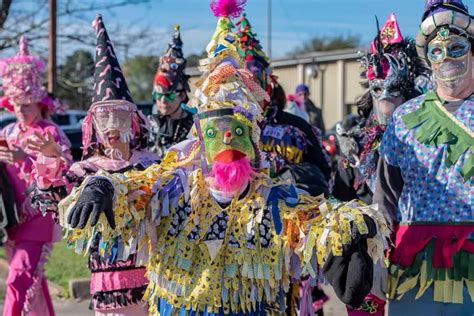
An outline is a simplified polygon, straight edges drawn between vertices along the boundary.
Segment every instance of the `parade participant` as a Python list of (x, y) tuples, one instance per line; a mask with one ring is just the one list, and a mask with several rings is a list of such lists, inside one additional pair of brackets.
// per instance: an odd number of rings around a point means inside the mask
[(3, 94), (0, 101), (1, 106), (14, 113), (17, 121), (6, 126), (1, 132), (0, 161), (5, 164), (6, 176), (13, 191), (14, 203), (17, 211), (15, 216), (8, 216), (14, 221), (7, 229), (7, 239), (5, 247), (9, 268), (6, 284), (6, 293), (2, 315), (55, 315), (44, 272), (44, 267), (52, 247), (52, 243), (60, 239), (60, 228), (55, 224), (51, 215), (43, 216), (40, 211), (32, 206), (31, 201), (25, 191), (37, 181), (32, 173), (33, 161), (37, 158), (39, 150), (34, 144), (45, 139), (51, 141), (55, 145), (43, 149), (49, 155), (63, 159), (65, 165), (70, 164), (70, 143), (58, 126), (48, 120), (49, 115), (57, 110), (58, 104), (47, 93), (42, 85), (43, 61), (29, 54), (26, 37), (21, 37), (19, 43), (19, 52), (16, 56), (0, 60), (0, 74), (2, 78)]
[[(235, 35), (230, 32), (231, 24), (230, 17), (238, 16), (245, 1), (223, 0), (211, 3), (212, 9), (219, 18), (218, 26), (207, 48), (208, 58), (201, 62), (206, 71), (197, 84), (196, 97), (192, 104), (197, 110), (195, 125), (197, 139), (193, 143), (189, 156), (179, 159), (175, 151), (170, 151), (159, 165), (152, 166), (142, 172), (127, 173), (124, 179), (103, 174), (101, 180), (108, 181), (110, 186), (121, 187), (129, 191), (141, 190), (134, 204), (137, 213), (149, 208), (151, 218), (157, 225), (157, 234), (148, 268), (149, 285), (146, 296), (152, 315), (198, 314), (219, 315), (262, 315), (285, 311), (285, 293), (288, 289), (289, 276), (306, 269), (317, 276), (317, 261), (335, 263), (334, 256), (349, 255), (353, 264), (359, 268), (345, 281), (337, 285), (344, 300), (358, 304), (370, 287), (372, 260), (368, 252), (375, 258), (382, 256), (384, 239), (387, 232), (381, 216), (372, 210), (355, 204), (335, 206), (323, 204), (323, 200), (298, 192), (291, 184), (271, 179), (260, 169), (259, 152), (260, 129), (258, 123), (263, 118), (259, 103), (267, 98), (265, 91), (255, 82), (250, 72), (243, 68), (242, 52), (236, 45)], [(62, 209), (62, 216), (68, 216), (71, 222), (77, 216), (88, 219), (87, 208), (94, 207), (92, 203)], [(91, 187), (95, 191), (114, 201), (114, 191)], [(102, 215), (97, 226), (86, 225), (87, 230), (103, 230), (106, 219)], [(187, 164), (194, 161), (200, 157), (201, 167), (187, 169)], [(83, 193), (76, 192), (70, 198), (83, 200)]]
[(153, 98), (157, 108), (157, 113), (149, 116), (151, 124), (150, 143), (150, 150), (156, 153), (161, 159), (171, 146), (182, 141), (187, 138), (193, 124), (193, 114), (186, 105), (188, 101), (187, 92), (190, 91), (188, 82), (189, 76), (185, 74), (186, 60), (181, 49), (183, 45), (180, 34), (180, 28), (177, 24), (173, 39), (164, 55), (160, 59), (160, 63), (154, 79)]
[(474, 20), (461, 0), (431, 0), (426, 2), (420, 30), (416, 40), (418, 53), (428, 62), (434, 74), (436, 89), (407, 102), (396, 109), (383, 137), (379, 152), (382, 159), (379, 163), (374, 201), (385, 214), (395, 231), (394, 246), (390, 253), (389, 284), (390, 312), (396, 315), (470, 315), (474, 309), (474, 276), (472, 272), (474, 254), (473, 189), (474, 164), (472, 147), (474, 140), (472, 115), (474, 108), (473, 56), (474, 52)]
[[(47, 185), (40, 186), (36, 192), (36, 196), (44, 196), (51, 192), (57, 192), (52, 197), (62, 197), (59, 208), (68, 208), (72, 203), (78, 208), (91, 202), (95, 207), (83, 210), (92, 217), (92, 222), (97, 222), (101, 212), (105, 213), (108, 221), (102, 231), (85, 231), (86, 219), (77, 212), (69, 213), (69, 226), (66, 218), (59, 216), (59, 221), (67, 230), (66, 236), (68, 244), (79, 254), (89, 254), (88, 266), (92, 273), (90, 282), (91, 302), (90, 308), (98, 315), (147, 315), (147, 307), (142, 298), (148, 282), (145, 276), (145, 266), (148, 261), (147, 237), (144, 233), (147, 224), (144, 214), (132, 213), (127, 201), (137, 193), (125, 192), (122, 188), (114, 187), (102, 179), (101, 172), (120, 179), (126, 171), (141, 170), (155, 162), (157, 155), (147, 152), (147, 119), (139, 112), (130, 95), (118, 61), (100, 14), (92, 23), (97, 34), (96, 63), (94, 78), (94, 94), (91, 106), (83, 123), (83, 156), (81, 161), (73, 164), (64, 177), (60, 173), (56, 176), (60, 181)], [(43, 175), (50, 165), (59, 165), (59, 161), (46, 157), (37, 164), (38, 174)], [(58, 199), (51, 200), (47, 203), (41, 203), (44, 210), (58, 212)], [(109, 190), (115, 190), (116, 199), (114, 203), (100, 194)], [(90, 190), (91, 186), (100, 188), (100, 192), (95, 193)], [(75, 192), (83, 192), (80, 199), (74, 199)], [(130, 243), (130, 236), (134, 236), (134, 242)], [(65, 192), (71, 192), (70, 196), (65, 197)], [(114, 214), (119, 218), (114, 221)]]
[[(375, 189), (376, 171), (379, 158), (378, 149), (384, 133), (386, 125), (395, 109), (404, 102), (421, 94), (415, 83), (429, 80), (429, 70), (424, 62), (418, 57), (414, 40), (404, 39), (400, 31), (395, 15), (392, 13), (381, 30), (377, 27), (378, 34), (371, 45), (371, 51), (361, 58), (363, 76), (369, 89), (357, 102), (358, 110), (360, 117), (358, 124), (347, 132), (339, 123), (336, 132), (342, 155), (338, 164), (333, 191), (333, 196), (344, 201), (359, 199), (368, 204), (372, 204), (372, 197)], [(367, 314), (384, 315), (387, 280), (387, 270), (376, 266), (374, 276), (374, 285), (371, 291), (360, 308), (347, 307), (349, 315), (362, 315)]]
[(396, 108), (403, 103), (421, 94), (416, 82), (420, 82), (423, 77), (426, 81), (431, 76), (426, 64), (418, 56), (414, 40), (402, 37), (395, 15), (392, 13), (381, 30), (377, 28), (378, 33), (371, 45), (371, 51), (361, 57), (363, 85), (369, 87), (364, 95), (356, 101), (359, 117), (356, 126), (347, 131), (341, 124), (337, 124), (336, 133), (341, 153), (332, 194), (335, 197), (346, 202), (358, 198), (368, 204), (372, 204), (372, 196), (375, 189), (375, 177), (378, 159), (378, 149), (387, 124)]

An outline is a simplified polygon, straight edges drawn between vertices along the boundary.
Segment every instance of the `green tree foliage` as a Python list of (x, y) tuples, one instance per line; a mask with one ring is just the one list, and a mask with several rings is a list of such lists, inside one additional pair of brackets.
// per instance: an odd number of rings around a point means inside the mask
[(123, 67), (126, 74), (126, 80), (132, 96), (135, 102), (139, 102), (150, 101), (151, 103), (152, 98), (153, 80), (159, 64), (159, 56), (136, 56), (128, 60), (129, 61)]
[(68, 104), (70, 108), (81, 109), (87, 109), (90, 105), (92, 93), (94, 66), (94, 58), (90, 52), (85, 50), (77, 50), (67, 57), (65, 63), (59, 66), (58, 73), (58, 88), (56, 94), (57, 97)]
[(353, 35), (339, 35), (332, 37), (315, 37), (311, 39), (306, 42), (301, 46), (295, 49), (290, 55), (295, 56), (317, 51), (317, 52), (326, 51), (354, 48), (360, 47), (360, 37)]

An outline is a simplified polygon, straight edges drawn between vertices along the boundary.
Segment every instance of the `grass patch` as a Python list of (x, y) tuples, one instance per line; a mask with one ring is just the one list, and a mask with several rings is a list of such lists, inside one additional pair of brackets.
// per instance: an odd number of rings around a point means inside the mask
[(87, 266), (87, 258), (77, 254), (71, 249), (66, 249), (66, 240), (62, 240), (59, 242), (55, 243), (48, 262), (45, 267), (47, 279), (63, 287), (68, 292), (68, 283), (70, 279), (90, 277), (90, 272)]

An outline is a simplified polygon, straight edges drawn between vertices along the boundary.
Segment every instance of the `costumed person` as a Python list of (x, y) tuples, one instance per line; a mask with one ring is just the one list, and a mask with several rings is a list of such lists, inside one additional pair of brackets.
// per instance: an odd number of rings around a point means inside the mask
[[(355, 204), (335, 206), (298, 191), (291, 184), (271, 179), (260, 169), (259, 152), (260, 129), (258, 123), (262, 118), (262, 111), (258, 103), (268, 98), (265, 92), (254, 80), (252, 75), (244, 66), (242, 52), (237, 45), (235, 35), (230, 32), (231, 24), (230, 17), (239, 16), (245, 1), (223, 0), (210, 3), (215, 15), (220, 17), (213, 37), (207, 48), (208, 58), (200, 62), (206, 71), (198, 83), (193, 105), (197, 110), (194, 128), (198, 139), (185, 141), (188, 150), (170, 150), (161, 163), (150, 167), (143, 171), (127, 173), (123, 178), (102, 174), (101, 180), (106, 181), (113, 187), (125, 187), (129, 191), (141, 190), (133, 204), (139, 215), (147, 209), (157, 227), (147, 274), (149, 281), (146, 297), (152, 315), (261, 315), (284, 312), (290, 274), (308, 270), (316, 277), (317, 264), (329, 263), (327, 276), (331, 277), (336, 270), (341, 274), (336, 258), (344, 254), (349, 256), (355, 270), (346, 281), (336, 284), (344, 301), (359, 304), (370, 288), (372, 260), (383, 256), (383, 245), (388, 232), (381, 216), (370, 208)], [(86, 211), (93, 203), (70, 206), (61, 210), (61, 217), (68, 217), (71, 222), (77, 216), (85, 218), (86, 229), (102, 230), (105, 216), (99, 216), (99, 226), (86, 222), (89, 215)], [(91, 190), (105, 192), (107, 199), (117, 200), (112, 191), (101, 191), (99, 187), (90, 186)], [(77, 191), (69, 198), (83, 201), (83, 193)], [(197, 167), (191, 164), (198, 160), (201, 165)]]
[(163, 57), (161, 57), (158, 69), (154, 79), (153, 98), (157, 108), (157, 113), (149, 116), (151, 124), (151, 129), (149, 145), (151, 151), (157, 153), (160, 158), (163, 158), (166, 152), (171, 146), (184, 140), (187, 138), (193, 124), (193, 114), (186, 105), (188, 98), (187, 94), (190, 90), (188, 81), (190, 77), (185, 74), (186, 60), (184, 57), (182, 49), (183, 44), (181, 38), (179, 25), (177, 25), (173, 39)]
[[(1, 106), (14, 113), (17, 121), (8, 125), (0, 131), (1, 144), (0, 149), (0, 160), (5, 166), (7, 180), (13, 193), (14, 206), (12, 211), (11, 205), (7, 210), (7, 218), (13, 221), (8, 224), (5, 247), (9, 268), (6, 284), (6, 293), (3, 305), (3, 315), (55, 315), (44, 272), (44, 267), (52, 247), (52, 243), (59, 240), (61, 236), (60, 228), (55, 223), (51, 214), (43, 216), (39, 209), (33, 207), (28, 191), (38, 180), (33, 171), (33, 163), (37, 158), (41, 149), (51, 156), (61, 158), (67, 166), (72, 159), (70, 152), (70, 143), (60, 128), (49, 120), (49, 114), (54, 113), (58, 105), (47, 93), (42, 84), (42, 75), (45, 66), (43, 61), (29, 53), (26, 37), (21, 37), (19, 43), (19, 53), (15, 56), (0, 60), (0, 74), (2, 78), (3, 94), (0, 101)], [(51, 141), (54, 145), (43, 148), (36, 145), (43, 140)]]
[(311, 125), (319, 129), (324, 136), (325, 133), (325, 127), (323, 117), (323, 113), (321, 109), (314, 104), (310, 97), (310, 91), (308, 86), (304, 84), (298, 84), (295, 89), (295, 95), (303, 99), (304, 100), (305, 108), (308, 113)]
[[(422, 77), (429, 81), (430, 72), (426, 65), (418, 56), (414, 39), (404, 39), (400, 31), (395, 15), (392, 13), (380, 31), (377, 20), (377, 35), (371, 45), (371, 51), (363, 56), (360, 60), (362, 65), (362, 77), (366, 80), (363, 84), (368, 85), (368, 91), (356, 102), (360, 117), (357, 124), (347, 132), (341, 124), (336, 125), (336, 134), (341, 152), (341, 157), (339, 161), (332, 194), (335, 198), (345, 201), (359, 199), (370, 205), (375, 187), (377, 165), (379, 158), (378, 149), (387, 124), (396, 108), (406, 101), (420, 95), (415, 82), (420, 82)], [(374, 287), (360, 308), (347, 307), (349, 315), (384, 315), (387, 280), (387, 270), (376, 265), (374, 276)]]
[[(283, 89), (278, 83), (276, 77), (272, 75), (269, 60), (262, 48), (256, 34), (252, 32), (251, 24), (244, 13), (236, 23), (239, 28), (236, 34), (240, 47), (245, 55), (245, 67), (252, 72), (254, 78), (271, 96), (270, 104), (265, 104), (265, 117), (261, 126), (262, 132), (261, 140), (262, 164), (269, 168), (271, 176), (288, 176), (295, 182), (296, 186), (315, 196), (329, 193), (328, 184), (331, 168), (322, 148), (319, 131), (308, 123), (309, 117), (304, 118), (305, 111), (301, 111), (301, 106), (304, 107), (303, 99), (293, 95), (287, 98)], [(288, 298), (288, 311), (291, 315), (295, 313), (294, 307), (299, 303), (300, 310), (309, 311), (322, 315), (322, 305), (328, 298), (317, 284), (317, 280), (310, 280), (305, 276), (298, 291), (299, 282), (291, 283), (292, 289)], [(299, 109), (293, 113), (288, 110), (287, 104), (296, 104), (298, 101), (301, 105), (295, 105), (293, 110)], [(299, 281), (296, 277), (294, 281)]]
[(356, 101), (359, 117), (355, 126), (348, 130), (341, 124), (336, 125), (336, 135), (341, 153), (336, 174), (332, 195), (343, 201), (349, 201), (353, 199), (359, 199), (368, 204), (372, 204), (372, 198), (375, 186), (377, 162), (379, 158), (378, 149), (387, 124), (391, 118), (394, 110), (403, 103), (420, 95), (422, 92), (416, 82), (429, 81), (430, 71), (424, 61), (418, 57), (415, 41), (409, 38), (403, 38), (395, 15), (392, 13), (384, 24), (383, 28), (379, 29), (377, 20), (377, 35), (371, 45), (371, 50), (360, 58), (361, 68), (362, 85), (368, 88), (364, 95)]
[(395, 232), (394, 245), (389, 257), (390, 261), (388, 287), (390, 313), (396, 315), (471, 315), (474, 310), (474, 235), (473, 206), (474, 186), (473, 126), (474, 98), (473, 63), (474, 59), (474, 20), (461, 0), (446, 1), (431, 0), (426, 2), (420, 30), (416, 40), (419, 56), (425, 58), (433, 72), (436, 88), (398, 107), (386, 129), (379, 150), (381, 158), (378, 166), (376, 187), (373, 199), (384, 213)]
[[(45, 212), (53, 212), (59, 215), (59, 222), (66, 230), (67, 243), (78, 254), (89, 254), (88, 266), (91, 271), (90, 289), (91, 297), (90, 307), (98, 315), (147, 315), (147, 306), (142, 300), (148, 282), (145, 276), (145, 267), (148, 262), (147, 231), (152, 231), (144, 214), (137, 211), (129, 204), (141, 191), (129, 192), (125, 187), (111, 186), (109, 181), (104, 180), (103, 174), (113, 178), (124, 178), (127, 171), (134, 170), (142, 170), (156, 161), (158, 157), (146, 150), (147, 144), (148, 122), (132, 100), (123, 74), (101, 16), (99, 15), (92, 23), (97, 35), (96, 58), (94, 78), (94, 93), (91, 106), (83, 123), (83, 156), (81, 161), (74, 163), (66, 173), (60, 174), (56, 177), (63, 180), (46, 187), (37, 188), (36, 195), (43, 196), (51, 192), (63, 192), (52, 196), (48, 203), (39, 203)], [(92, 230), (85, 228), (87, 220), (84, 214), (91, 215), (91, 223), (97, 223), (102, 211), (106, 216), (107, 221), (101, 222), (98, 229)], [(46, 159), (38, 166), (39, 174), (50, 164), (60, 164), (58, 160)], [(60, 210), (73, 207), (77, 211), (68, 213), (68, 218), (64, 218)], [(108, 196), (109, 191), (115, 198)], [(92, 187), (99, 190), (93, 192)], [(77, 198), (78, 191), (82, 195)], [(84, 210), (81, 214), (78, 209)]]

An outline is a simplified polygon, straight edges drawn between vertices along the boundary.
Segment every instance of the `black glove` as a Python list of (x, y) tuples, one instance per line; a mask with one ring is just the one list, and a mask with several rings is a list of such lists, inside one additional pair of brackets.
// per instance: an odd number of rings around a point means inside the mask
[(93, 178), (89, 182), (82, 191), (78, 201), (69, 214), (68, 221), (72, 228), (76, 228), (83, 229), (88, 221), (88, 220), (91, 215), (91, 226), (95, 226), (99, 219), (101, 212), (104, 212), (108, 222), (112, 229), (115, 229), (115, 223), (113, 211), (113, 204), (114, 188), (111, 182), (102, 178)]
[(330, 283), (339, 299), (345, 304), (355, 308), (360, 306), (371, 289), (373, 284), (373, 263), (367, 251), (367, 242), (364, 240), (360, 242), (349, 246), (344, 246), (343, 252), (343, 256), (337, 256), (329, 255), (322, 270), (325, 278)]
[(371, 238), (375, 236), (377, 231), (375, 222), (368, 215), (363, 215), (366, 224), (368, 228), (368, 233), (363, 235), (359, 233), (357, 227), (353, 223), (352, 230), (352, 240), (350, 245), (343, 246), (342, 256), (334, 256), (330, 253), (323, 268), (323, 274), (327, 280), (333, 287), (334, 291), (341, 301), (350, 306), (356, 308), (361, 305), (365, 297), (371, 290), (373, 283), (373, 262), (367, 251), (367, 238)]

